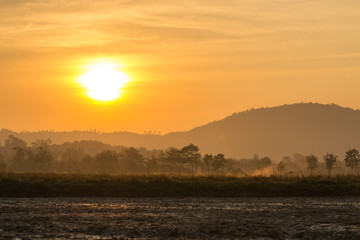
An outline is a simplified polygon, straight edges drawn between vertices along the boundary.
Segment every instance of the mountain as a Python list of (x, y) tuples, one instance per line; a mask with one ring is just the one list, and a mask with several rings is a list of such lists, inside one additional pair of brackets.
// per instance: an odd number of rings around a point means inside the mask
[(268, 108), (254, 109), (234, 114), (221, 120), (212, 122), (185, 132), (175, 132), (164, 135), (154, 135), (150, 134), (144, 135), (126, 132), (104, 133), (90, 131), (56, 132), (25, 132), (17, 133), (4, 129), (0, 131), (0, 141), (3, 142), (10, 133), (29, 142), (43, 138), (49, 138), (55, 143), (62, 143), (67, 141), (84, 140), (98, 140), (108, 144), (151, 148), (166, 148), (171, 146), (180, 147), (192, 143), (199, 146), (202, 153), (223, 153), (228, 157), (249, 157), (255, 154), (262, 156), (269, 156), (274, 159), (280, 159), (284, 156), (291, 155), (295, 153), (306, 154), (314, 154), (321, 156), (327, 152), (333, 152), (343, 157), (346, 150), (360, 147), (360, 111), (341, 107), (334, 104), (326, 105), (315, 103), (299, 103)]
[(204, 151), (216, 150), (232, 156), (250, 156), (256, 153), (262, 156), (266, 155), (276, 158), (280, 158), (286, 155), (291, 155), (295, 153), (323, 155), (327, 152), (334, 152), (342, 157), (347, 149), (360, 147), (360, 111), (347, 108), (343, 108), (334, 104), (326, 105), (311, 103), (298, 103), (300, 104), (285, 105), (277, 107), (257, 109), (234, 114), (222, 120), (211, 123), (201, 127), (196, 128), (186, 133), (186, 137), (201, 146)]

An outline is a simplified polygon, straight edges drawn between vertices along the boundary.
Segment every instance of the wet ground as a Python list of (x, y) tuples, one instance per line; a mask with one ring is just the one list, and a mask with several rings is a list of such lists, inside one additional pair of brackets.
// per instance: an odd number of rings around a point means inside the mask
[(108, 239), (137, 238), (160, 239), (176, 238), (197, 239), (294, 239), (360, 239), (360, 198), (229, 198), (165, 198), (131, 199), (109, 198), (68, 198), (6, 199), (2, 198), (0, 202), (0, 239)]

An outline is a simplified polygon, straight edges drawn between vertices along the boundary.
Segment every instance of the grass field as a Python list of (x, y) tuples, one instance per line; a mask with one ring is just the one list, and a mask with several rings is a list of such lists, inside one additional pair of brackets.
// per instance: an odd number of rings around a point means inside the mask
[(0, 197), (299, 197), (322, 196), (360, 196), (360, 176), (341, 175), (330, 177), (321, 176), (305, 177), (283, 177), (279, 176), (263, 177), (244, 177), (240, 178), (227, 176), (178, 176), (156, 175), (93, 175), (71, 174), (41, 174), (19, 173), (2, 173), (0, 176)]

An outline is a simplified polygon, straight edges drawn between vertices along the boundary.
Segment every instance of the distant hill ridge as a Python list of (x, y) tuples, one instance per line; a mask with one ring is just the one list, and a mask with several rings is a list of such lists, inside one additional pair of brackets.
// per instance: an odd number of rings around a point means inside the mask
[(342, 107), (334, 104), (302, 103), (295, 104), (264, 108), (254, 109), (236, 113), (223, 119), (206, 124), (185, 132), (174, 132), (163, 135), (144, 135), (126, 132), (103, 133), (91, 131), (55, 132), (48, 131), (34, 132), (23, 132), (19, 133), (4, 129), (0, 131), (0, 140), (2, 144), (10, 133), (28, 142), (36, 140), (49, 138), (55, 143), (62, 143), (67, 141), (90, 140), (97, 140), (108, 144), (138, 147), (155, 148), (166, 148), (171, 146), (180, 147), (193, 142), (200, 147), (201, 152), (212, 153), (223, 153), (229, 157), (248, 157), (257, 154), (261, 156), (269, 156), (277, 160), (284, 156), (291, 155), (295, 153), (308, 154), (312, 153), (320, 156), (328, 152), (333, 152), (341, 156), (350, 148), (360, 148), (360, 111)]

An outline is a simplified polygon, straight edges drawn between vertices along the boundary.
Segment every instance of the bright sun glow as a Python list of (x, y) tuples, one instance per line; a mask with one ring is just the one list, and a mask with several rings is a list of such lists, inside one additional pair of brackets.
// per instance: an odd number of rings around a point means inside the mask
[(85, 74), (80, 77), (80, 82), (83, 86), (87, 88), (88, 92), (87, 93), (90, 98), (101, 101), (111, 101), (116, 99), (120, 97), (122, 88), (128, 80), (127, 75), (117, 69), (117, 65), (112, 63), (97, 63), (89, 66), (89, 70)]

